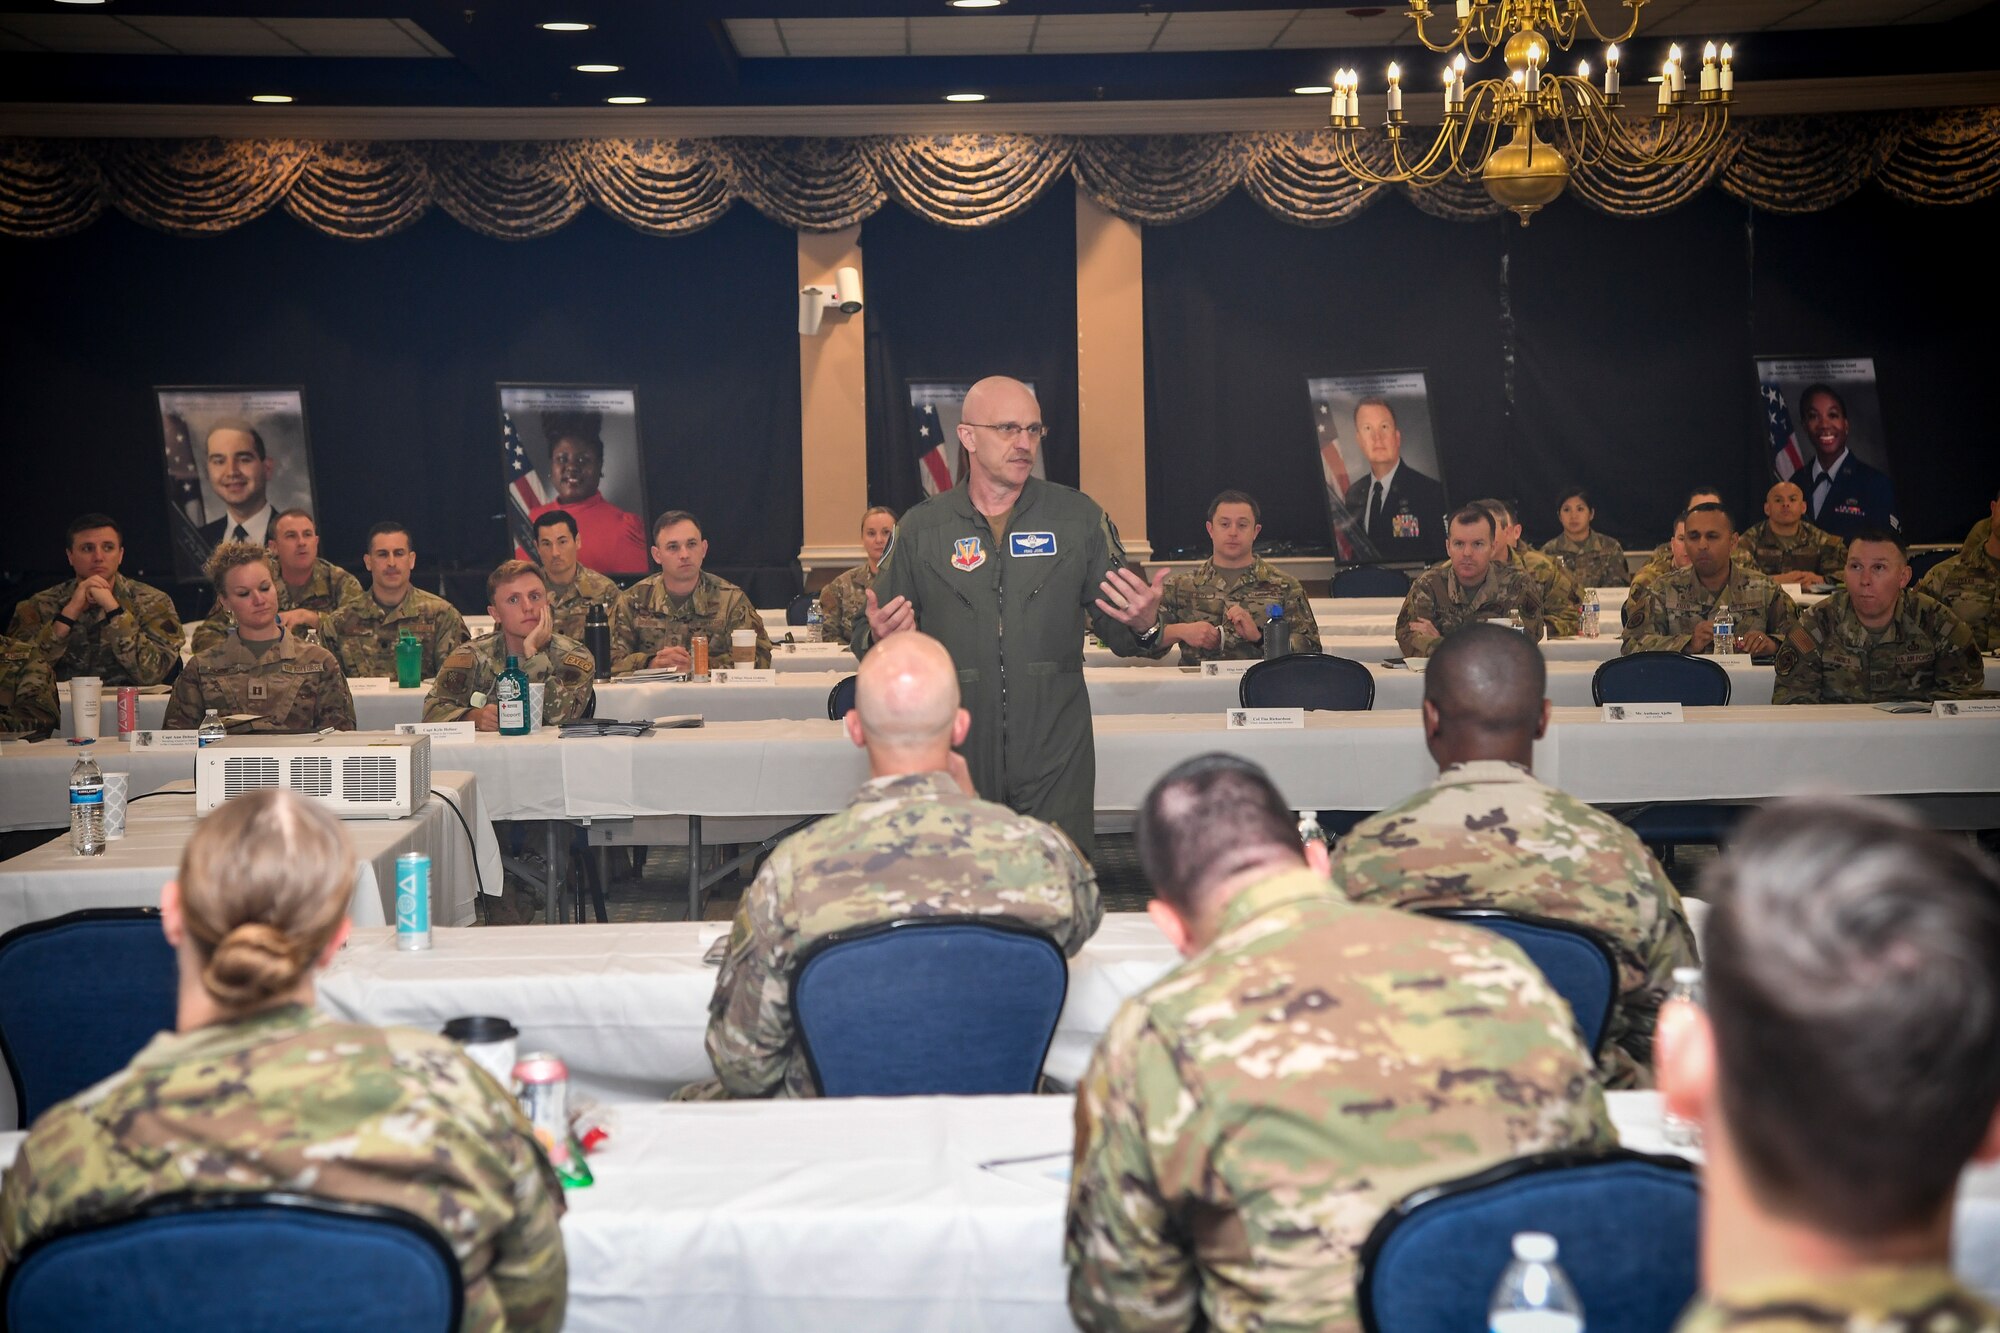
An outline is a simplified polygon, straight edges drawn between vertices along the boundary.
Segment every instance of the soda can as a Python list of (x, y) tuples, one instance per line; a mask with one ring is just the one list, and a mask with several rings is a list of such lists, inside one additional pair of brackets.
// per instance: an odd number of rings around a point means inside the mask
[(399, 950), (426, 950), (432, 947), (430, 915), (430, 858), (425, 853), (406, 853), (398, 856), (396, 864), (396, 943)]
[(116, 698), (118, 736), (122, 740), (129, 740), (133, 733), (139, 730), (137, 717), (139, 692), (137, 687), (126, 686), (118, 688)]
[(548, 1052), (530, 1052), (522, 1055), (512, 1070), (523, 1113), (553, 1166), (561, 1173), (570, 1167), (570, 1132), (568, 1112), (568, 1069), (560, 1057)]

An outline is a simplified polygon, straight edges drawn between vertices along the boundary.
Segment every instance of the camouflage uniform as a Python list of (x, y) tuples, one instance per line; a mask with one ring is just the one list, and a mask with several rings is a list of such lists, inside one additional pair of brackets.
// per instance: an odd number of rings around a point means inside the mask
[[(1221, 643), (1218, 649), (1197, 649), (1184, 643), (1179, 645), (1181, 664), (1190, 666), (1207, 660), (1252, 659), (1263, 656), (1263, 644), (1240, 638), (1226, 618), (1226, 607), (1232, 604), (1246, 609), (1261, 629), (1270, 603), (1282, 604), (1290, 630), (1292, 651), (1318, 653), (1321, 647), (1317, 625), (1307, 597), (1299, 581), (1257, 556), (1249, 567), (1233, 570), (1217, 568), (1211, 558), (1191, 570), (1174, 572), (1164, 581), (1160, 613), (1161, 623), (1204, 622), (1221, 626)], [(1145, 655), (1162, 657), (1172, 645), (1160, 641)]]
[[(1416, 577), (1396, 621), (1396, 637), (1400, 651), (1407, 656), (1429, 656), (1444, 636), (1464, 624), (1479, 621), (1507, 622), (1516, 610), (1531, 641), (1539, 642), (1543, 635), (1543, 607), (1541, 589), (1532, 577), (1510, 565), (1494, 561), (1482, 583), (1470, 590), (1461, 587), (1449, 561), (1432, 567)], [(1409, 627), (1416, 619), (1428, 619), (1440, 633), (1438, 638), (1418, 634)]]
[(1797, 571), (1816, 573), (1825, 581), (1838, 582), (1844, 577), (1847, 555), (1845, 542), (1803, 519), (1796, 533), (1787, 538), (1771, 530), (1769, 520), (1754, 524), (1739, 535), (1735, 552), (1768, 576)]
[(1961, 549), (1968, 551), (1984, 545), (1990, 539), (1992, 531), (1992, 518), (1981, 520), (1969, 531)]
[[(1673, 572), (1676, 568), (1672, 561), (1671, 544), (1663, 544), (1655, 549), (1647, 564), (1631, 577), (1630, 586), (1635, 591), (1652, 583), (1662, 576)], [(1745, 545), (1740, 540), (1732, 553), (1732, 562), (1747, 570), (1757, 570)], [(1688, 568), (1684, 565), (1678, 568)]]
[(1509, 551), (1506, 564), (1531, 576), (1540, 588), (1547, 637), (1574, 637), (1579, 633), (1581, 617), (1581, 597), (1577, 584), (1563, 565), (1541, 552), (1516, 545)]
[(594, 604), (603, 606), (608, 624), (612, 662), (634, 651), (630, 608), (623, 592), (613, 580), (595, 571), (579, 565), (572, 583), (560, 586), (548, 581), (547, 594), (556, 633), (583, 642), (589, 607)]
[(87, 603), (66, 638), (56, 638), (56, 618), (74, 593), (79, 580), (71, 579), (22, 601), (15, 610), (7, 636), (30, 643), (61, 681), (78, 676), (98, 676), (106, 687), (162, 684), (180, 657), (183, 639), (182, 625), (171, 600), (164, 592), (121, 575), (112, 578), (112, 589), (120, 611), (110, 618), (94, 603)]
[(1580, 588), (1628, 586), (1630, 574), (1623, 549), (1618, 542), (1604, 534), (1593, 531), (1582, 543), (1575, 543), (1565, 533), (1544, 544), (1540, 552), (1563, 565)]
[(1355, 1257), (1384, 1209), (1416, 1189), (1529, 1153), (1614, 1146), (1602, 1095), (1566, 1007), (1512, 943), (1475, 928), (1351, 904), (1302, 867), (1246, 887), (1224, 906), (1216, 940), (1124, 1004), (1099, 1045), (1077, 1094), (1075, 1154), (1065, 1244), (1071, 1314), (1081, 1328), (1356, 1332)]
[(687, 1096), (724, 1095), (744, 1098), (817, 1095), (810, 1071), (796, 1043), (789, 991), (800, 954), (814, 942), (838, 931), (910, 916), (1001, 916), (1038, 928), (1073, 957), (1095, 931), (1102, 917), (1094, 873), (1065, 836), (1053, 826), (966, 794), (943, 772), (876, 778), (861, 787), (848, 806), (785, 840), (768, 859), (740, 904), (711, 1003), (706, 1045), (722, 1086), (698, 1085)]
[(247, 648), (233, 631), (222, 642), (191, 657), (173, 688), (162, 725), (172, 730), (198, 727), (206, 709), (214, 708), (225, 718), (233, 714), (257, 714), (260, 719), (253, 727), (254, 732), (303, 733), (327, 729), (354, 730), (357, 724), (350, 689), (337, 661), (327, 649), (285, 633), (261, 657)]
[[(366, 595), (359, 581), (353, 574), (323, 559), (316, 559), (307, 582), (302, 589), (295, 589), (284, 580), (276, 558), (272, 556), (268, 562), (277, 593), (279, 613), (300, 610), (310, 610), (324, 616), (336, 610), (351, 611), (359, 609)], [(219, 604), (193, 633), (192, 652), (199, 653), (222, 642), (235, 625), (233, 613), (225, 606)]]
[(634, 648), (613, 664), (613, 674), (623, 674), (649, 667), (652, 658), (663, 646), (685, 647), (694, 633), (706, 633), (709, 640), (709, 660), (712, 667), (727, 666), (731, 659), (731, 631), (748, 627), (756, 630), (755, 668), (763, 669), (771, 667), (773, 646), (759, 615), (745, 592), (735, 585), (704, 571), (686, 599), (674, 598), (659, 573), (642, 580), (626, 592), (632, 615)]
[(2000, 651), (2000, 560), (1987, 552), (1982, 544), (1962, 551), (1933, 567), (1917, 586), (1919, 590), (1946, 605), (1971, 631), (1976, 645), (1983, 652)]
[[(1736, 636), (1760, 632), (1780, 642), (1798, 620), (1797, 609), (1789, 594), (1766, 574), (1731, 563), (1724, 587), (1713, 593), (1701, 584), (1693, 566), (1674, 571), (1628, 596), (1623, 612), (1623, 655), (1643, 651), (1690, 652), (1695, 624), (1712, 618), (1717, 607), (1727, 606), (1733, 615)], [(1713, 653), (1713, 642), (1701, 652)]]
[(349, 678), (396, 677), (395, 647), (400, 634), (407, 628), (422, 645), (421, 676), (434, 679), (442, 660), (469, 638), (461, 614), (442, 597), (411, 586), (399, 606), (386, 609), (371, 594), (355, 608), (336, 611), (322, 622), (321, 639), (335, 652)]
[(819, 597), (822, 617), (823, 641), (850, 643), (855, 622), (864, 616), (866, 592), (873, 584), (880, 569), (871, 569), (865, 560), (840, 574), (823, 589)]
[(46, 739), (61, 725), (60, 709), (54, 674), (32, 645), (15, 639), (0, 637), (0, 732), (24, 733), (35, 739)]
[(1354, 826), (1334, 855), (1333, 880), (1353, 901), (1395, 908), (1484, 907), (1527, 913), (1589, 928), (1606, 938), (1618, 962), (1620, 997), (1598, 1058), (1607, 1087), (1648, 1087), (1656, 1012), (1671, 990), (1673, 968), (1696, 965), (1695, 943), (1678, 892), (1636, 835), (1624, 823), (1548, 785), (1510, 762), (1484, 761), (1453, 765), (1428, 789)]
[(0, 1265), (40, 1236), (175, 1192), (276, 1189), (401, 1208), (430, 1224), (450, 1243), (459, 1261), (466, 1296), (462, 1332), (523, 1333), (560, 1328), (566, 1301), (566, 1263), (558, 1221), (563, 1191), (513, 1099), (447, 1040), (421, 1032), (338, 1023), (299, 1004), (290, 1004), (190, 1032), (158, 1034), (121, 1072), (46, 1112), (36, 1123), (0, 1187)]
[(1729, 1292), (1702, 1295), (1684, 1311), (1674, 1333), (1928, 1333), (2000, 1333), (2000, 1311), (1961, 1283), (1942, 1264), (1933, 1266), (1873, 1267), (1842, 1273), (1818, 1273), (1769, 1280)]
[(1773, 703), (1868, 703), (1901, 699), (1935, 700), (1972, 697), (1984, 691), (1984, 670), (1970, 629), (1941, 603), (1923, 592), (1903, 591), (1887, 627), (1873, 632), (1862, 624), (1845, 589), (1806, 610), (1778, 648)]
[[(442, 663), (426, 697), (422, 716), (424, 721), (454, 721), (465, 717), (472, 709), (469, 696), (480, 691), (492, 703), (497, 682), (507, 665), (504, 635), (497, 631), (459, 646)], [(542, 726), (558, 726), (584, 716), (594, 697), (595, 660), (581, 643), (557, 632), (541, 652), (516, 662), (530, 683), (544, 683)]]

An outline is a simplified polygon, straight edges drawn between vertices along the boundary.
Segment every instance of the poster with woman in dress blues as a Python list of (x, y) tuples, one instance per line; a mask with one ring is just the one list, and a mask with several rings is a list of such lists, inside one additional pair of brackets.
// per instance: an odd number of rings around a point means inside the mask
[(1767, 445), (1774, 478), (1798, 484), (1806, 502), (1806, 520), (1836, 536), (1847, 538), (1868, 527), (1901, 531), (1873, 357), (1758, 356), (1755, 361)]

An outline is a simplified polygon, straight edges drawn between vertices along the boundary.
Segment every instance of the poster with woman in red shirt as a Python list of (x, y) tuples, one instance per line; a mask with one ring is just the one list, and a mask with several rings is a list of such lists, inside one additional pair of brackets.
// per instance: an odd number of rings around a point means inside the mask
[(645, 574), (650, 567), (643, 514), (646, 508), (634, 388), (628, 387), (503, 384), (499, 386), (510, 526), (521, 558), (532, 558), (531, 523), (544, 512), (560, 507), (577, 520), (580, 563), (609, 576)]

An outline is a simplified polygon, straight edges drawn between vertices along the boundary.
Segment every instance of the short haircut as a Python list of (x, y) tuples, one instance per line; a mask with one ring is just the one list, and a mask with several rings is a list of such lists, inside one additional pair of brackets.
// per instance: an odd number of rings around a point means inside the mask
[(1951, 1196), (1961, 1169), (1985, 1135), (2000, 1097), (2000, 871), (1966, 843), (1923, 827), (1887, 803), (1820, 797), (1776, 803), (1743, 823), (1729, 851), (1704, 874), (1702, 894), (1712, 905), (1703, 945), (1707, 1009), (1714, 1034), (1721, 1108), (1753, 1194), (1766, 1208), (1851, 1239), (1888, 1235), (1931, 1220)]
[(1495, 517), (1491, 511), (1479, 504), (1473, 504), (1462, 507), (1451, 516), (1450, 523), (1454, 526), (1458, 525), (1485, 524), (1489, 530), (1489, 537), (1497, 536), (1497, 523)]
[(204, 565), (204, 570), (219, 598), (225, 595), (225, 578), (232, 571), (250, 564), (269, 571), (269, 558), (265, 548), (245, 542), (228, 541), (220, 544), (213, 550)]
[(565, 439), (587, 446), (595, 452), (601, 464), (604, 456), (604, 447), (601, 436), (603, 412), (591, 411), (574, 412), (566, 411), (543, 412), (540, 418), (544, 437), (552, 456), (556, 446)]
[(683, 522), (692, 524), (696, 527), (698, 534), (702, 532), (702, 526), (698, 519), (690, 512), (677, 508), (661, 512), (655, 519), (650, 530), (652, 544), (657, 545), (660, 539), (660, 533), (665, 529)]
[(204, 450), (208, 441), (217, 432), (226, 430), (235, 431), (246, 434), (250, 437), (257, 455), (261, 460), (267, 458), (266, 444), (260, 432), (249, 421), (238, 418), (228, 418), (213, 423), (204, 437)]
[(1370, 395), (1357, 400), (1354, 407), (1354, 414), (1357, 424), (1359, 411), (1364, 407), (1375, 407), (1383, 410), (1389, 414), (1393, 427), (1398, 425), (1394, 408), (1386, 398), (1380, 396)]
[(486, 581), (488, 600), (492, 603), (499, 587), (524, 576), (533, 576), (547, 589), (547, 577), (539, 565), (523, 559), (510, 559), (493, 568)]
[(532, 521), (533, 534), (538, 538), (542, 529), (547, 526), (565, 525), (574, 539), (578, 533), (578, 526), (573, 516), (568, 511), (559, 508), (546, 511)]
[(1474, 501), (1473, 504), (1488, 511), (1492, 516), (1496, 526), (1503, 524), (1511, 525), (1515, 519), (1514, 511), (1507, 502), (1496, 498), (1487, 498)]
[(1579, 486), (1571, 486), (1560, 492), (1557, 498), (1558, 508), (1572, 498), (1580, 500), (1587, 508), (1594, 510), (1595, 507), (1586, 488)]
[(1804, 418), (1807, 404), (1816, 396), (1824, 396), (1832, 399), (1843, 417), (1848, 415), (1847, 408), (1843, 396), (1829, 384), (1822, 382), (1817, 382), (1807, 386), (1801, 393), (1798, 401), (1800, 419)]
[(1533, 730), (1539, 723), (1547, 686), (1547, 669), (1541, 650), (1522, 633), (1501, 625), (1474, 622), (1455, 629), (1434, 650), (1424, 677), (1424, 696), (1452, 726), (1497, 735)]
[(365, 539), (364, 550), (372, 550), (376, 537), (391, 533), (401, 533), (413, 549), (414, 545), (413, 536), (408, 526), (400, 522), (386, 520), (377, 523), (369, 529)]
[(303, 518), (316, 527), (316, 520), (309, 511), (301, 507), (293, 507), (277, 513), (272, 520), (271, 526), (274, 530), (277, 523), (288, 518)]
[(1893, 545), (1906, 563), (1909, 559), (1907, 542), (1899, 533), (1883, 527), (1870, 525), (1859, 529), (1849, 539), (1849, 547), (1858, 542), (1877, 542)]
[(1261, 509), (1257, 501), (1246, 492), (1235, 489), (1226, 489), (1216, 494), (1208, 506), (1206, 517), (1212, 522), (1219, 507), (1224, 504), (1242, 504), (1248, 506), (1252, 514), (1253, 524), (1261, 524)]
[(66, 530), (66, 546), (73, 546), (75, 538), (83, 532), (101, 528), (111, 528), (123, 545), (122, 527), (114, 518), (102, 513), (92, 512), (79, 515), (70, 522)]
[(1725, 521), (1729, 523), (1732, 531), (1736, 530), (1734, 518), (1722, 504), (1715, 502), (1704, 502), (1690, 507), (1684, 516), (1691, 519), (1694, 515), (1704, 513), (1713, 513), (1720, 514)]
[(1683, 511), (1693, 506), (1697, 496), (1704, 495), (1713, 495), (1719, 498), (1724, 494), (1721, 488), (1713, 485), (1702, 485), (1692, 489), (1687, 493)]
[(1151, 787), (1139, 812), (1134, 836), (1141, 866), (1155, 892), (1180, 912), (1194, 911), (1211, 888), (1232, 876), (1266, 863), (1303, 860), (1303, 851), (1295, 816), (1262, 769), (1234, 755), (1210, 752), (1176, 764)]

